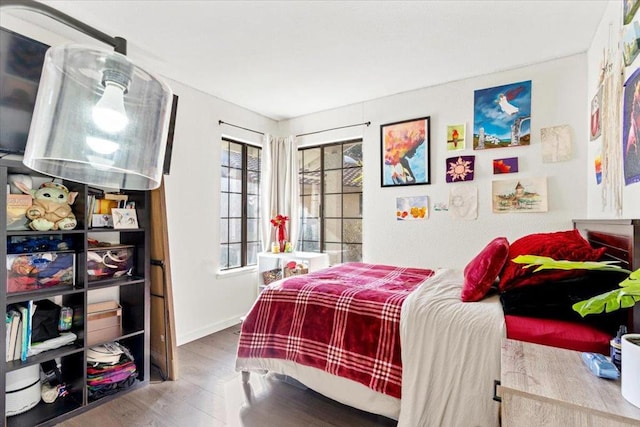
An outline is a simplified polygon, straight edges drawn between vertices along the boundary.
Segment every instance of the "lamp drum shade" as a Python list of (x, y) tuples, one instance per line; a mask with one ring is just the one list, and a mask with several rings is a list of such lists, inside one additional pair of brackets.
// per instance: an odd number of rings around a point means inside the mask
[(132, 63), (127, 57), (119, 53), (92, 47), (71, 44), (50, 48), (46, 55), (23, 161), (26, 166), (36, 171), (59, 178), (104, 187), (137, 190), (150, 190), (160, 186), (171, 110), (172, 92), (166, 83)]

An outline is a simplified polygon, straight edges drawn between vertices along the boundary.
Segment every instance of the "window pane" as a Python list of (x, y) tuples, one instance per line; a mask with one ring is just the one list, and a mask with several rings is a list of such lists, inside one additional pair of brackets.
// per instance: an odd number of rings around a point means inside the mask
[(302, 249), (300, 250), (307, 252), (321, 252), (320, 247), (320, 243), (318, 242), (305, 241), (302, 245)]
[(320, 216), (320, 205), (319, 201), (320, 197), (321, 196), (317, 195), (312, 196), (302, 196), (302, 218), (308, 218), (312, 217), (317, 218)]
[(318, 219), (307, 218), (302, 221), (300, 233), (300, 240), (316, 241), (320, 242), (320, 220)]
[(249, 243), (247, 247), (247, 265), (253, 265), (257, 264), (257, 253), (261, 252), (261, 248), (260, 243)]
[(224, 192), (228, 192), (229, 190), (229, 168), (225, 167), (221, 167), (221, 191)]
[(342, 194), (335, 194), (333, 195), (325, 195), (325, 203), (324, 214), (326, 218), (334, 217), (333, 218), (342, 216)]
[(247, 145), (247, 171), (260, 171), (260, 166), (261, 158), (260, 160), (261, 151), (259, 148)]
[(229, 193), (229, 217), (242, 217), (242, 194)]
[(229, 208), (229, 200), (228, 202), (229, 197), (229, 193), (221, 193), (221, 195), (220, 202), (221, 200), (220, 209), (220, 214), (221, 218), (224, 217), (228, 217), (229, 215), (228, 206)]
[(362, 142), (356, 142), (358, 143), (345, 144), (343, 148), (343, 165), (345, 168), (350, 167), (358, 167), (362, 166)]
[(257, 196), (247, 196), (247, 218), (258, 218), (259, 216), (259, 197)]
[(242, 192), (242, 170), (236, 169), (229, 169), (229, 192), (240, 193)]
[(229, 241), (234, 243), (242, 241), (242, 218), (236, 219), (229, 219)]
[(316, 171), (320, 170), (321, 163), (320, 162), (320, 158), (321, 154), (319, 146), (318, 148), (305, 149), (303, 153), (303, 165), (302, 170), (305, 172), (312, 171)]
[(362, 192), (362, 168), (349, 168), (343, 170), (343, 190), (345, 193), (350, 192)]
[(301, 186), (300, 191), (300, 195), (320, 194), (321, 176), (321, 172), (311, 172), (309, 173), (305, 173), (300, 175)]
[(342, 186), (342, 170), (335, 170), (333, 171), (329, 171), (324, 173), (324, 180), (325, 178), (324, 187), (326, 194), (331, 193), (337, 193), (341, 192)]
[(229, 166), (229, 142), (225, 140), (221, 140), (221, 164), (224, 166)]
[(334, 265), (342, 263), (342, 244), (338, 243), (327, 243), (325, 246), (325, 252), (328, 253), (330, 260), (330, 265)]
[(345, 194), (342, 196), (344, 201), (343, 214), (345, 218), (362, 218), (362, 193), (357, 194)]
[(362, 243), (362, 220), (356, 219), (344, 219), (343, 222), (343, 241), (347, 243)]
[(255, 171), (250, 171), (249, 173), (248, 171), (247, 181), (248, 179), (247, 186), (247, 193), (256, 195), (259, 194), (260, 180), (260, 173)]
[(229, 260), (228, 267), (231, 268), (236, 267), (240, 267), (241, 265), (241, 244), (232, 244), (230, 245), (229, 246)]
[(362, 244), (345, 244), (344, 247), (343, 258), (342, 262), (357, 262), (362, 260)]
[(248, 242), (255, 241), (253, 242), (261, 240), (260, 239), (259, 232), (259, 220), (257, 219), (251, 219), (247, 220), (247, 240)]
[(325, 239), (324, 237), (325, 242), (342, 242), (342, 219), (325, 219), (324, 223), (325, 227)]
[(332, 169), (337, 169), (341, 168), (343, 162), (342, 159), (342, 145), (335, 145), (333, 146), (329, 146), (324, 149), (324, 166), (325, 170)]
[(240, 169), (242, 168), (242, 144), (237, 143), (229, 142), (229, 165), (231, 168)]
[(220, 219), (220, 242), (223, 243), (228, 243), (229, 241), (228, 237), (229, 239), (228, 228), (229, 224), (228, 220), (224, 219)]
[(228, 268), (228, 245), (220, 245), (220, 264), (221, 268)]

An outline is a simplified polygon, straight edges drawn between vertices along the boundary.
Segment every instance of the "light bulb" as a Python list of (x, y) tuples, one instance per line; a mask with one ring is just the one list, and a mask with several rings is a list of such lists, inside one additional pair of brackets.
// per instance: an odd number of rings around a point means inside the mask
[(87, 144), (96, 153), (108, 155), (112, 154), (119, 149), (120, 145), (117, 143), (108, 139), (92, 137), (87, 137), (86, 140)]
[(124, 93), (125, 87), (115, 82), (109, 81), (104, 81), (105, 89), (102, 97), (95, 106), (92, 111), (92, 116), (94, 121), (99, 128), (106, 132), (113, 133), (120, 132), (126, 127), (129, 122), (124, 106)]

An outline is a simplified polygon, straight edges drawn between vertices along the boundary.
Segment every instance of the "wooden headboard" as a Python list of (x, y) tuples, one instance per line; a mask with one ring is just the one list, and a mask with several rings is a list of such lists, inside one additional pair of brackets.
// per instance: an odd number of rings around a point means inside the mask
[[(580, 231), (581, 235), (587, 239), (594, 248), (607, 247), (605, 258), (618, 261), (620, 266), (629, 270), (633, 271), (640, 268), (640, 219), (598, 220), (595, 219), (591, 220), (573, 220), (574, 228)], [(640, 333), (640, 304), (636, 304), (630, 316), (629, 324), (632, 332)]]

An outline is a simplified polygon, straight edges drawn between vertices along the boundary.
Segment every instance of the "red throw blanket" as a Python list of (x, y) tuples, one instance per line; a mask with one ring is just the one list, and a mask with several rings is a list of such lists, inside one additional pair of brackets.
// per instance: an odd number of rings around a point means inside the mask
[(264, 290), (243, 323), (239, 341), (238, 358), (271, 358), (284, 359), (323, 370), (331, 374), (356, 381), (378, 392), (399, 398), (401, 394), (401, 379), (402, 373), (399, 330), (401, 306), (404, 300), (413, 289), (433, 274), (432, 270), (357, 263), (348, 263), (313, 273), (294, 277)]

